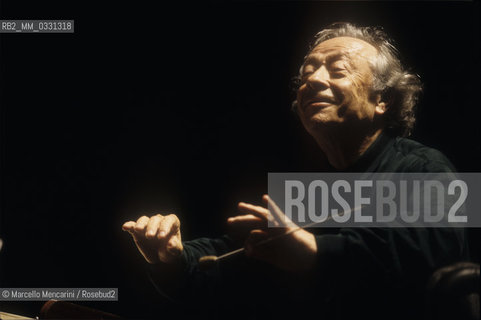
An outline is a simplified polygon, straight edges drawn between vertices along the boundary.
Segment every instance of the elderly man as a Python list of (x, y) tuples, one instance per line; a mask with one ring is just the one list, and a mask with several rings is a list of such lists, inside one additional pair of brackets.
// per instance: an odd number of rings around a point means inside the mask
[[(244, 284), (245, 279), (264, 292), (267, 285), (255, 281), (267, 281), (277, 288), (290, 288), (282, 291), (295, 300), (301, 296), (317, 305), (305, 304), (294, 310), (319, 307), (315, 311), (319, 316), (345, 318), (363, 316), (411, 319), (422, 316), (422, 297), (424, 285), (431, 273), (440, 266), (466, 258), (467, 251), (463, 231), (453, 229), (351, 228), (310, 231), (299, 230), (265, 246), (255, 246), (260, 241), (290, 229), (266, 228), (271, 213), (264, 207), (239, 202), (238, 208), (241, 215), (229, 218), (228, 223), (235, 235), (214, 239), (203, 238), (182, 243), (180, 221), (175, 215), (144, 216), (124, 224), (123, 229), (131, 233), (138, 248), (146, 260), (155, 267), (175, 275), (181, 297), (188, 291), (195, 297), (205, 296), (207, 292), (222, 295), (224, 291), (215, 292), (219, 288), (211, 283), (227, 282), (230, 287)], [(306, 56), (298, 77), (297, 98), (293, 105), (304, 126), (328, 158), (333, 171), (355, 172), (453, 172), (453, 166), (440, 152), (405, 138), (410, 133), (415, 121), (414, 110), (421, 87), (418, 77), (407, 72), (401, 65), (395, 48), (382, 30), (343, 23), (332, 25), (318, 33), (313, 46)], [(205, 255), (220, 255), (235, 248), (239, 239), (246, 249), (246, 255), (227, 265), (208, 271), (198, 270), (198, 259)], [(285, 301), (274, 299), (283, 311), (272, 314), (286, 315)], [(233, 270), (234, 277), (228, 278), (224, 269)], [(252, 273), (252, 260), (256, 271)], [(243, 281), (233, 281), (240, 276)], [(261, 275), (259, 279), (251, 274)]]

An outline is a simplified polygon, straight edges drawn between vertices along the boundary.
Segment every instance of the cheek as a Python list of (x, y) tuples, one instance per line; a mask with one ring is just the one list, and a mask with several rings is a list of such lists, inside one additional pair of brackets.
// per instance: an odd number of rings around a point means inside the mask
[(353, 74), (352, 80), (353, 86), (354, 91), (357, 97), (365, 99), (367, 99), (371, 90), (371, 82), (366, 75), (360, 72), (358, 72)]
[(331, 83), (331, 89), (336, 99), (340, 104), (344, 104), (347, 101), (353, 100), (352, 99), (353, 83), (347, 78), (343, 79), (339, 79)]
[(358, 74), (354, 74), (346, 78), (339, 82), (337, 87), (340, 93), (342, 94), (343, 98), (346, 102), (357, 101), (362, 101), (367, 99), (369, 90), (367, 85), (362, 81), (362, 77)]

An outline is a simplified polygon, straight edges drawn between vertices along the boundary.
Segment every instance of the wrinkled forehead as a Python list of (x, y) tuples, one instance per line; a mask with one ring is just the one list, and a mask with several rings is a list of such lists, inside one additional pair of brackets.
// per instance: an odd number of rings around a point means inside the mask
[(334, 54), (347, 57), (351, 59), (356, 59), (365, 60), (369, 62), (376, 58), (378, 53), (377, 49), (366, 41), (360, 39), (349, 37), (337, 37), (322, 42), (312, 49), (308, 56), (320, 56), (320, 57)]

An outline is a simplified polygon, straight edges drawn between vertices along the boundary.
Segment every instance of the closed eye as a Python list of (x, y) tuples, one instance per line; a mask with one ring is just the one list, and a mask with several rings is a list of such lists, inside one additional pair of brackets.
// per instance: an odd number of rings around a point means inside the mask
[(346, 70), (342, 68), (335, 68), (330, 70), (331, 77), (337, 78), (341, 78), (345, 76), (346, 74)]

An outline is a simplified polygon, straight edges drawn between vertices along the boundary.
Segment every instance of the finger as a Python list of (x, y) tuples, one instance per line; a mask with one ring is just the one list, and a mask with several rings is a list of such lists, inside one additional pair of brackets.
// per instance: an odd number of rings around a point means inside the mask
[(171, 214), (164, 217), (161, 224), (159, 226), (159, 231), (157, 235), (158, 239), (163, 239), (167, 237), (170, 237), (177, 234), (178, 230), (179, 232), (180, 224), (178, 219), (175, 215)]
[(159, 227), (163, 219), (163, 217), (159, 214), (150, 218), (146, 228), (146, 238), (151, 239), (153, 239), (156, 235), (159, 229)]
[(243, 215), (239, 216), (231, 217), (227, 220), (229, 224), (234, 224), (241, 223), (239, 224), (250, 223), (262, 223), (266, 220), (251, 214), (246, 214), (248, 215)]
[(141, 216), (137, 221), (134, 227), (134, 230), (137, 235), (144, 235), (145, 229), (149, 221), (149, 218), (146, 216)]
[(228, 226), (232, 232), (238, 232), (244, 233), (248, 232), (253, 229), (263, 229), (267, 228), (267, 222), (265, 219), (249, 214), (247, 215), (237, 216), (228, 218), (227, 223), (228, 221)]
[(268, 205), (271, 213), (275, 220), (279, 222), (282, 226), (291, 227), (297, 227), (283, 212), (278, 206), (268, 195), (263, 195), (263, 200), (267, 202)]
[(134, 229), (136, 222), (132, 221), (127, 221), (129, 222), (125, 222), (122, 226), (122, 230), (125, 231), (127, 231), (132, 233), (134, 230)]
[(263, 207), (250, 204), (242, 202), (239, 202), (238, 207), (239, 211), (246, 214), (251, 214), (263, 219), (267, 220), (271, 220), (272, 219), (271, 215), (267, 209)]
[(169, 259), (168, 255), (173, 256), (177, 256), (181, 254), (183, 249), (180, 232), (180, 222), (178, 218), (174, 214), (170, 214), (172, 215), (165, 216), (159, 228), (159, 232), (158, 237), (164, 245), (165, 250), (162, 254), (168, 259)]

